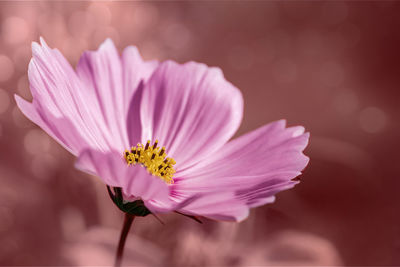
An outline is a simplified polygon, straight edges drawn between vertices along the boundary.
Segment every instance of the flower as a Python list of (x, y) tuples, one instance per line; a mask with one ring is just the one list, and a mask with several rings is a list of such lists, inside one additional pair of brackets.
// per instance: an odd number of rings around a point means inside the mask
[(250, 208), (273, 202), (276, 193), (292, 187), (299, 182), (293, 180), (307, 166), (308, 158), (302, 152), (308, 142), (309, 135), (301, 126), (286, 128), (284, 120), (273, 122), (229, 142), (242, 121), (243, 99), (239, 90), (225, 79), (220, 69), (193, 62), (181, 64), (171, 61), (143, 61), (136, 47), (127, 46), (120, 57), (111, 39), (107, 39), (98, 50), (85, 52), (74, 70), (57, 49), (50, 49), (42, 38), (40, 44), (32, 43), (33, 56), (30, 62), (28, 72), (33, 102), (28, 102), (16, 95), (16, 102), (23, 113), (78, 158), (76, 164), (79, 169), (99, 177), (109, 186), (120, 189), (120, 206), (141, 200), (146, 209), (154, 213), (176, 211), (187, 215), (208, 217), (212, 219), (240, 221), (247, 217)]

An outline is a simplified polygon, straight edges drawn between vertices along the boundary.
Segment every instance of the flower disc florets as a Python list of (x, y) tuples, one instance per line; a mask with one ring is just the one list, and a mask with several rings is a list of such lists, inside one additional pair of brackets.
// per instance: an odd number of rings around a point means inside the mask
[(166, 156), (165, 147), (160, 148), (156, 146), (159, 144), (157, 139), (151, 147), (150, 145), (150, 141), (147, 141), (146, 145), (138, 143), (136, 147), (132, 147), (130, 151), (125, 150), (124, 157), (128, 166), (133, 165), (140, 164), (145, 167), (149, 172), (151, 174), (159, 177), (167, 183), (170, 184), (174, 183), (173, 178), (175, 171), (173, 167), (176, 163), (174, 159)]

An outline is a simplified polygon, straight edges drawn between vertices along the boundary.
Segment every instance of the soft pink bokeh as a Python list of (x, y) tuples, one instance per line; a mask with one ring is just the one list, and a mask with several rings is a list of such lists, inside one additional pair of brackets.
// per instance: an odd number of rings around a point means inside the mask
[(279, 194), (275, 204), (252, 211), (249, 219), (239, 224), (206, 222), (202, 225), (174, 214), (161, 217), (166, 225), (162, 226), (151, 216), (135, 221), (126, 252), (126, 264), (150, 265), (238, 265), (396, 265), (400, 265), (399, 162), (399, 92), (400, 33), (399, 3), (387, 1), (381, 2), (195, 2), (0, 2), (0, 125), (0, 265), (109, 265), (112, 261), (123, 217), (109, 200), (103, 184), (96, 178), (87, 176), (73, 168), (74, 158), (24, 117), (16, 107), (12, 95), (16, 93), (30, 100), (27, 78), (27, 68), (31, 53), (30, 43), (43, 36), (50, 46), (59, 48), (74, 66), (83, 50), (96, 48), (107, 37), (112, 38), (119, 49), (132, 44), (137, 45), (145, 59), (171, 59), (181, 62), (194, 60), (222, 68), (227, 79), (241, 89), (244, 96), (245, 112), (239, 135), (273, 120), (286, 118), (289, 125), (302, 124), (311, 132), (311, 141), (306, 153), (312, 159), (302, 178), (302, 183), (292, 190)]

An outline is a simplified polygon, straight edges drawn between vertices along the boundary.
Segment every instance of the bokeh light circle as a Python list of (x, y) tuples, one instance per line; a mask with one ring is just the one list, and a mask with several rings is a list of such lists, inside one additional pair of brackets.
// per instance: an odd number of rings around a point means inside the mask
[(384, 111), (376, 107), (368, 107), (361, 111), (359, 119), (360, 125), (362, 129), (366, 132), (371, 133), (378, 133), (384, 130), (385, 127), (387, 123), (387, 117)]

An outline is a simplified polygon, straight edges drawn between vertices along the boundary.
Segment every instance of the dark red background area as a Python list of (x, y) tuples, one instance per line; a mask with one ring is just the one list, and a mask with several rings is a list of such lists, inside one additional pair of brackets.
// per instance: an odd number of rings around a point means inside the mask
[(247, 220), (239, 224), (206, 221), (201, 225), (174, 214), (161, 216), (165, 227), (150, 216), (136, 220), (128, 240), (125, 264), (198, 266), (211, 265), (367, 265), (371, 266), (400, 265), (399, 177), (400, 171), (399, 143), (400, 25), (400, 3), (387, 1), (277, 2), (196, 2), (0, 2), (0, 265), (111, 265), (122, 221), (122, 214), (113, 206), (100, 179), (86, 175), (73, 168), (74, 158), (36, 126), (23, 117), (16, 107), (13, 95), (18, 94), (31, 100), (27, 78), (27, 68), (31, 55), (30, 44), (42, 35), (49, 45), (59, 49), (74, 66), (84, 50), (97, 48), (105, 38), (111, 37), (120, 51), (128, 45), (136, 45), (145, 59), (174, 60), (180, 62), (193, 60), (220, 67), (228, 80), (241, 89), (245, 102), (244, 119), (236, 137), (271, 121), (286, 118), (289, 126), (302, 125), (311, 133), (310, 143), (305, 152), (312, 159), (301, 177), (301, 183), (293, 189), (278, 194), (276, 203), (253, 210)]

